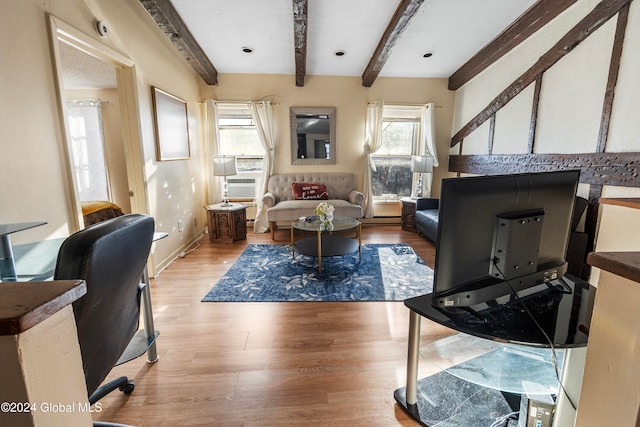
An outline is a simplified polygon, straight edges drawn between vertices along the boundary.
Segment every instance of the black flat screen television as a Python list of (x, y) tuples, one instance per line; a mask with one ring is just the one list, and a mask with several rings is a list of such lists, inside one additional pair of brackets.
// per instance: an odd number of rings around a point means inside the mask
[(456, 307), (468, 307), (496, 300), (526, 290), (562, 277), (567, 270), (566, 255), (579, 176), (579, 170), (454, 178), (443, 180), (439, 208), (439, 223), (435, 262), (432, 306), (441, 308)]

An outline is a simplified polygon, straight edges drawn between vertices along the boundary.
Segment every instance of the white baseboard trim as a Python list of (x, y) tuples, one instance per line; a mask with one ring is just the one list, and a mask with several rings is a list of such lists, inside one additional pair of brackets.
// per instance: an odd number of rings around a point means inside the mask
[(177, 259), (186, 256), (190, 251), (191, 247), (197, 244), (202, 239), (208, 235), (203, 231), (202, 231), (193, 237), (187, 242), (178, 248), (168, 256), (164, 259), (160, 261), (152, 268), (150, 268), (149, 273), (150, 277), (153, 278), (157, 277), (161, 272)]

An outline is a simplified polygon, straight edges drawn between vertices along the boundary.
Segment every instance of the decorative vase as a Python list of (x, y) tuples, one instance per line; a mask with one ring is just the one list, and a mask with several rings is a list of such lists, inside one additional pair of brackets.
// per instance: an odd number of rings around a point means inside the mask
[(333, 217), (334, 207), (330, 204), (326, 202), (322, 202), (318, 204), (315, 210), (317, 216), (321, 223), (320, 226), (320, 230), (324, 231), (325, 230), (333, 230), (333, 223), (332, 225)]
[(320, 225), (320, 230), (323, 231), (333, 231), (334, 227), (333, 223), (331, 222), (322, 222)]
[(321, 223), (320, 227), (322, 231), (323, 230), (329, 231), (333, 230), (333, 225), (332, 221), (333, 219), (333, 214), (320, 214), (319, 217)]

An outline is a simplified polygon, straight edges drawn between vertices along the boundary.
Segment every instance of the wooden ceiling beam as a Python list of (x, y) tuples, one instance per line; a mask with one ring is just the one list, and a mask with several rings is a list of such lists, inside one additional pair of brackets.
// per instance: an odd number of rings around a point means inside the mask
[(530, 84), (536, 80), (540, 74), (545, 72), (571, 51), (633, 0), (602, 0), (594, 9), (565, 34), (560, 40), (543, 55), (526, 71), (497, 96), (488, 105), (457, 132), (451, 139), (451, 147), (455, 146), (514, 98)]
[(616, 153), (606, 152), (604, 153), (546, 154), (511, 154), (489, 155), (453, 155), (449, 157), (449, 172), (453, 172), (486, 175), (539, 172), (562, 170), (580, 170), (580, 182), (595, 185), (609, 185), (627, 187), (640, 187), (640, 152), (622, 152)]
[(548, 23), (578, 0), (539, 0), (508, 27), (472, 57), (449, 77), (448, 90), (457, 90), (511, 50)]
[(294, 41), (295, 68), (296, 80), (296, 86), (302, 87), (304, 84), (306, 73), (307, 40), (308, 24), (308, 0), (292, 0), (293, 6)]
[(392, 47), (406, 28), (411, 20), (415, 15), (424, 1), (425, 0), (401, 0), (399, 5), (389, 23), (362, 76), (362, 85), (365, 87), (371, 87), (376, 79), (387, 60), (391, 52)]
[(217, 75), (217, 71), (191, 33), (169, 0), (139, 0), (148, 12), (153, 18), (178, 51), (207, 84), (216, 86), (218, 84)]

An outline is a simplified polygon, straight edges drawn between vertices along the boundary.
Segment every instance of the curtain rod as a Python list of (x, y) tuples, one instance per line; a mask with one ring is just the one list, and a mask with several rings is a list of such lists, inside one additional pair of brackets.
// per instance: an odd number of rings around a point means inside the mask
[[(418, 104), (410, 104), (390, 103), (383, 103), (384, 106), (399, 107), (421, 107), (426, 105), (430, 103)], [(443, 108), (443, 106), (439, 105), (434, 105), (435, 108)], [(369, 101), (368, 104), (369, 105), (373, 104), (376, 101)]]
[[(224, 104), (241, 105), (249, 105), (250, 102), (257, 102), (255, 103), (263, 102), (266, 100), (262, 99), (255, 101), (248, 101), (228, 100), (206, 99), (201, 101), (201, 102), (214, 101), (218, 103)], [(272, 105), (280, 105), (280, 103), (278, 102), (272, 102)]]
[(95, 103), (104, 104), (108, 104), (111, 102), (107, 100), (95, 99), (69, 99), (65, 102), (70, 103), (74, 103), (79, 104), (83, 103), (88, 104), (97, 104)]

